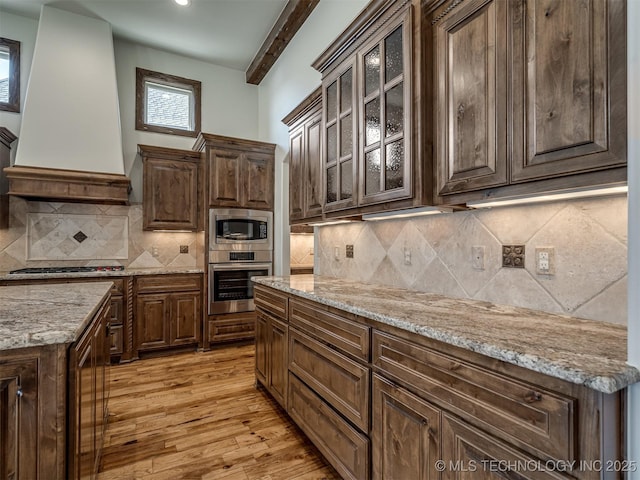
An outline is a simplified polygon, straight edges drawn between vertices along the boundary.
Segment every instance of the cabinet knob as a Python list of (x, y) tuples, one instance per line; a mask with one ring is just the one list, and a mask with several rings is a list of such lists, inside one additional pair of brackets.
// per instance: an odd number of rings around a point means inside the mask
[(23, 395), (24, 395), (21, 387), (18, 387), (17, 391), (16, 392), (17, 397), (23, 397)]
[(525, 401), (528, 403), (532, 403), (537, 402), (542, 400), (542, 396), (543, 395), (538, 392), (533, 391), (528, 393), (525, 397)]

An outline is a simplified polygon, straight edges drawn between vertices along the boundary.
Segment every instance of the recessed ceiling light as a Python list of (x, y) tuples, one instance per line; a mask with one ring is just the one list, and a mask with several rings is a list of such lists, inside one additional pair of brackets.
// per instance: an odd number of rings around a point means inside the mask
[(188, 6), (190, 4), (190, 0), (174, 0), (175, 2), (176, 3), (181, 6)]

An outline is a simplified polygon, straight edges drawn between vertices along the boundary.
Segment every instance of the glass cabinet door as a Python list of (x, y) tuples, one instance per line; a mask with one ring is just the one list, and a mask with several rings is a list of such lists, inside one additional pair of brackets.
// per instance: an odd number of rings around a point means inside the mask
[(405, 17), (402, 23), (389, 27), (381, 37), (364, 49), (359, 61), (362, 71), (362, 86), (361, 127), (363, 134), (363, 141), (360, 150), (360, 165), (359, 204), (365, 204), (391, 200), (411, 196), (411, 155), (409, 144), (411, 126), (410, 117), (410, 103), (411, 71), (409, 18)]
[(328, 81), (325, 92), (325, 173), (325, 211), (334, 211), (354, 206), (357, 197), (356, 186), (356, 169), (355, 150), (357, 136), (356, 125), (356, 112), (354, 107), (355, 89), (354, 69), (352, 64), (333, 79)]

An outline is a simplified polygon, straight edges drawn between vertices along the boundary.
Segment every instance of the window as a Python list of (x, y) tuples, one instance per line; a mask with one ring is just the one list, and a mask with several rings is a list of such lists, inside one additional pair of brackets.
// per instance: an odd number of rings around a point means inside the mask
[(15, 112), (20, 112), (20, 42), (0, 37), (0, 110)]
[(136, 72), (136, 129), (146, 131), (196, 137), (200, 130), (201, 114), (201, 82), (184, 78), (143, 69), (137, 67)]

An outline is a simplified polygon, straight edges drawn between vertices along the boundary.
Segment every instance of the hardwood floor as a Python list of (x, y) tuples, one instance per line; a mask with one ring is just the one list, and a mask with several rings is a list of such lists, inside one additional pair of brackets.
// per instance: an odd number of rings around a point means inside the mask
[(101, 469), (98, 480), (159, 479), (238, 479), (285, 480), (340, 479), (339, 475), (333, 470), (266, 392), (254, 386), (254, 346), (227, 347), (209, 352), (196, 352), (143, 360), (111, 368), (110, 422), (107, 429)]

